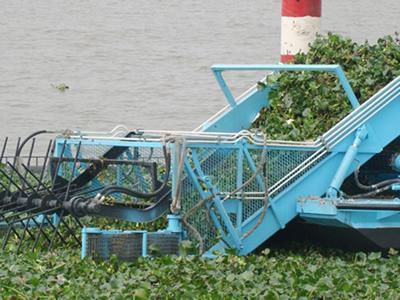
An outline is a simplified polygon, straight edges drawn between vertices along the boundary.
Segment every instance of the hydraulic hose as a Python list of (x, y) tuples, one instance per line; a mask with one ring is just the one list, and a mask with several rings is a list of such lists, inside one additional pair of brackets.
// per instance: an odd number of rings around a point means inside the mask
[(390, 179), (379, 182), (375, 184), (370, 185), (366, 185), (360, 182), (359, 175), (360, 166), (354, 172), (354, 176), (355, 182), (358, 188), (368, 191), (368, 192), (360, 194), (352, 195), (345, 195), (346, 197), (353, 198), (362, 198), (367, 197), (374, 196), (381, 193), (391, 189), (392, 185), (398, 183), (400, 183), (400, 179)]
[(360, 167), (358, 167), (354, 172), (354, 177), (356, 185), (361, 189), (366, 190), (375, 190), (387, 185), (395, 184), (396, 183), (400, 183), (400, 179), (390, 179), (379, 182), (375, 184), (369, 185), (365, 185), (360, 182), (359, 177), (359, 171)]
[(21, 153), (23, 148), (29, 140), (38, 135), (48, 133), (52, 133), (52, 131), (44, 130), (40, 130), (31, 134), (22, 141), (16, 152), (16, 157), (19, 157)]
[(392, 185), (390, 184), (388, 185), (387, 185), (372, 191), (366, 193), (354, 195), (345, 195), (348, 197), (355, 199), (359, 198), (363, 198), (367, 197), (374, 196), (383, 192), (391, 189)]
[(134, 197), (146, 199), (156, 196), (164, 190), (168, 183), (168, 181), (170, 173), (171, 161), (171, 157), (170, 153), (167, 152), (167, 148), (166, 145), (163, 145), (163, 152), (166, 168), (165, 176), (161, 185), (159, 188), (151, 192), (147, 192), (147, 193), (134, 190), (120, 186), (114, 185), (108, 187), (104, 189), (103, 190), (103, 191), (99, 193), (99, 197), (102, 198), (114, 193), (118, 193), (117, 192), (129, 195)]

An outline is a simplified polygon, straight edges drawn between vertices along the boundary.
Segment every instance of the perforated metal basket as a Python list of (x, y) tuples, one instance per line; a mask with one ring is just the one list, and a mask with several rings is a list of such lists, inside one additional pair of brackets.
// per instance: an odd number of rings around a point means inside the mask
[(82, 257), (89, 257), (105, 259), (115, 256), (119, 259), (129, 261), (135, 261), (139, 256), (156, 255), (179, 255), (179, 235), (170, 233), (160, 232), (132, 231), (106, 230), (102, 230), (95, 228), (84, 228), (82, 236)]

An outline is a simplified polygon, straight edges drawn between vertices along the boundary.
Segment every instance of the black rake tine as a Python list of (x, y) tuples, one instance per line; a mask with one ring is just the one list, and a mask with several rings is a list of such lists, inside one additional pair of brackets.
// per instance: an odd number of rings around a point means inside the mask
[(1, 153), (0, 159), (0, 163), (2, 162), (6, 149), (8, 141), (8, 137), (5, 138), (5, 139)]
[[(26, 178), (27, 176), (27, 171), (24, 177), (20, 172), (19, 172), (17, 168), (13, 166), (9, 163), (7, 163), (13, 170), (17, 175), (23, 182), (23, 183), (27, 185), (29, 189), (30, 189), (37, 194), (35, 191), (35, 190), (30, 184), (27, 180)], [(25, 186), (22, 187), (25, 188)]]
[(11, 194), (11, 192), (8, 188), (4, 183), (0, 181), (0, 185), (4, 188), (5, 192), (9, 194), (7, 195)]
[[(12, 226), (10, 227), (13, 229), (11, 229), (18, 238), (19, 238), (19, 235), (15, 228)], [(10, 225), (10, 224), (6, 219), (5, 222), (6, 222), (9, 227)]]
[[(17, 160), (17, 156), (21, 140), (21, 137), (19, 137), (17, 143), (16, 149), (13, 161), (13, 165), (15, 165)], [(11, 187), (11, 181), (9, 181), (8, 189), (12, 188)], [(11, 174), (11, 179), (13, 175), (14, 174)], [(8, 176), (7, 177), (8, 179)]]
[[(61, 220), (71, 235), (78, 243), (78, 244), (80, 243), (73, 231), (64, 220)], [(80, 227), (84, 227), (83, 226), (80, 221), (75, 217), (77, 216), (73, 216), (76, 221)], [(26, 168), (27, 171), (28, 169), (24, 164), (23, 167)], [(36, 180), (40, 180), (36, 178), (36, 175), (35, 178)], [(59, 236), (62, 238), (60, 234)], [(29, 184), (28, 182), (27, 184)]]
[[(78, 240), (71, 229), (70, 228), (63, 220), (63, 224), (65, 225), (67, 229), (74, 238), (74, 239), (78, 241)], [(78, 220), (76, 216), (73, 216), (73, 217), (78, 225), (82, 228), (83, 227), (82, 223)], [(50, 190), (46, 187), (47, 190), (57, 198), (57, 196)], [(39, 181), (39, 180), (36, 176), (32, 174), (33, 175), (35, 179)], [(62, 237), (59, 233), (59, 236), (62, 240)], [(49, 221), (49, 222), (52, 226), (53, 224)], [(27, 168), (25, 167), (27, 166), (23, 165), (24, 168)], [(29, 171), (31, 170), (26, 169)], [(39, 182), (42, 184), (44, 183)], [(55, 228), (53, 226), (51, 227)], [(64, 239), (63, 242), (65, 242)]]
[(32, 218), (33, 216), (37, 216), (43, 214), (49, 214), (56, 211), (61, 209), (63, 207), (59, 206), (57, 207), (51, 208), (46, 210), (35, 212), (34, 214), (17, 219), (13, 220), (12, 223), (13, 224)]
[[(76, 168), (78, 157), (80, 153), (81, 146), (81, 142), (79, 142), (75, 157), (74, 158), (73, 167), (71, 173), (71, 174), (67, 187), (65, 195), (64, 201), (67, 201), (70, 193), (71, 182), (72, 182)], [(56, 231), (57, 230), (61, 222), (62, 222), (72, 236), (77, 242), (79, 244), (81, 244), (79, 240), (71, 229), (68, 225), (63, 219), (64, 215), (64, 210), (62, 210), (60, 216), (60, 222), (58, 222)], [(51, 250), (53, 245), (53, 241), (55, 240), (55, 235), (54, 238), (50, 244), (48, 249), (49, 251)]]
[(0, 208), (0, 213), (4, 210), (2, 209), (8, 208), (12, 206), (16, 206), (17, 205), (17, 201), (15, 201), (5, 204), (1, 205)]
[(35, 195), (39, 195), (38, 193), (44, 189), (40, 190), (40, 187), (42, 187), (51, 193), (50, 189), (48, 189), (46, 185), (42, 182), (44, 175), (44, 173), (49, 154), (52, 144), (52, 140), (50, 140), (49, 143), (46, 153), (45, 158), (42, 169), (41, 168), (40, 178), (37, 177), (29, 168), (29, 164), (28, 162), (28, 166), (22, 163), (21, 165), (25, 170), (25, 176), (27, 176), (27, 174), (31, 175), (38, 183), (38, 184), (35, 188), (30, 185), (28, 186), (37, 194)]
[(22, 233), (22, 236), (17, 238), (19, 239), (19, 240), (16, 252), (18, 254), (22, 245), (24, 239), (26, 234), (27, 229), (29, 225), (29, 221), (28, 219), (25, 223), (24, 229)]
[(57, 176), (57, 175), (59, 171), (59, 166), (60, 168), (62, 158), (63, 158), (66, 146), (67, 141), (65, 138), (63, 145), (61, 152), (61, 153), (57, 162), (56, 170), (55, 171), (52, 181), (52, 189), (54, 189), (55, 183)]
[[(18, 233), (17, 234), (15, 227), (14, 229), (14, 224), (18, 222), (19, 222), (23, 225), (25, 225), (23, 221), (24, 220), (18, 219), (20, 220), (14, 220), (11, 222), (9, 222), (5, 219), (8, 224), (8, 228), (6, 236), (3, 239), (2, 245), (1, 249), (4, 250), (7, 244), (10, 237), (11, 230), (18, 236), (16, 237), (20, 239), (20, 237)], [(26, 231), (32, 239), (34, 239), (34, 235), (27, 229)]]
[(16, 212), (15, 213), (5, 217), (5, 219), (9, 221), (13, 224), (17, 223), (20, 219), (12, 220), (16, 217), (20, 217), (18, 216), (28, 213), (36, 213), (42, 211), (40, 208), (36, 207), (30, 207), (30, 208)]
[[(48, 251), (51, 251), (52, 248), (56, 237), (56, 234), (61, 223), (63, 223), (66, 227), (69, 232), (78, 243), (79, 245), (80, 241), (77, 238), (74, 233), (68, 225), (63, 219), (65, 210), (63, 209), (60, 214), (59, 218), (60, 218), (59, 222), (56, 225), (56, 227), (53, 232), (53, 237), (48, 248)], [(73, 168), (72, 169), (70, 178), (68, 182), (65, 194), (64, 200), (65, 202), (68, 198), (70, 192), (71, 184), (75, 171), (78, 158), (79, 154), (80, 154), (81, 142), (79, 142), (78, 147), (76, 154), (74, 158)], [(61, 154), (60, 157), (61, 159)]]
[(67, 229), (71, 236), (74, 238), (78, 245), (80, 245), (81, 241), (77, 238), (74, 232), (69, 226), (64, 219), (61, 219), (60, 222), (62, 222)]
[(79, 154), (80, 154), (81, 142), (79, 142), (78, 147), (76, 154), (74, 158), (73, 167), (72, 169), (70, 178), (68, 182), (67, 189), (65, 195), (64, 201), (66, 201), (68, 198), (70, 191), (71, 184), (73, 179), (76, 168), (76, 166)]
[[(23, 181), (23, 183), (22, 188), (24, 189), (27, 182), (27, 173), (25, 172), (24, 176), (21, 176), (21, 175), (18, 169), (10, 165), (15, 172), (17, 172), (17, 176), (19, 176)], [(31, 159), (33, 152), (35, 144), (35, 138), (33, 138), (32, 141), (29, 153), (28, 161), (27, 164), (29, 168), (31, 161)], [(21, 164), (21, 161), (20, 162)]]
[(31, 163), (31, 160), (32, 156), (36, 141), (36, 138), (33, 138), (32, 141), (30, 150), (27, 164), (29, 167)]
[[(2, 249), (3, 251), (7, 245), (8, 241), (10, 237), (11, 230), (15, 233), (16, 233), (18, 239), (22, 239), (21, 238), (14, 227), (14, 224), (19, 222), (25, 228), (26, 222), (24, 224), (24, 219), (28, 219), (27, 220), (28, 223), (30, 218), (31, 217), (27, 218), (26, 217), (22, 219), (12, 220), (10, 223), (5, 217), (4, 219), (7, 223), (8, 224), (8, 228), (7, 233), (3, 240)], [(26, 227), (26, 231), (24, 228), (24, 231), (28, 232), (29, 235), (31, 239), (34, 239), (34, 236), (31, 231), (27, 228)], [(37, 224), (35, 220), (33, 221)]]
[(15, 183), (13, 179), (7, 174), (4, 171), (0, 169), (0, 173), (4, 174), (2, 175), (4, 176), (8, 179), (10, 183), (9, 187), (10, 189), (11, 184), (15, 186), (19, 191), (25, 195), (27, 195), (19, 185)]
[[(31, 220), (35, 223), (36, 227), (40, 227), (35, 218), (35, 217), (39, 215), (36, 215), (38, 214), (30, 216), (33, 218), (25, 220), (25, 225), (24, 229), (23, 236), (20, 240), (20, 244), (22, 245), (22, 241), (24, 237), (25, 233), (25, 231), (27, 231), (29, 232), (28, 228), (30, 220)], [(44, 231), (41, 231), (46, 239), (50, 242), (50, 239)], [(17, 249), (17, 254), (19, 250), (20, 245)], [(32, 237), (33, 240), (34, 238), (34, 236), (30, 236)], [(41, 215), (41, 212), (40, 213)]]
[(44, 174), (46, 167), (50, 152), (51, 149), (53, 144), (53, 140), (51, 139), (50, 139), (47, 150), (45, 155), (45, 159), (44, 160), (42, 169), (40, 175), (40, 181), (42, 181), (43, 180)]
[[(83, 225), (76, 216), (73, 215), (73, 217), (78, 225), (79, 225), (82, 229)], [(44, 186), (44, 183), (41, 182), (37, 177), (37, 176), (32, 173), (31, 174), (34, 178), (36, 180), (42, 185)], [(50, 192), (50, 193), (56, 197), (57, 197), (51, 190), (46, 187), (45, 188), (46, 190)], [(23, 164), (22, 165), (28, 172), (32, 172)], [(100, 189), (99, 187), (98, 189), (92, 190), (94, 191)], [(72, 190), (72, 192), (75, 192), (75, 190)]]
[[(47, 220), (49, 224), (52, 228), (54, 231), (55, 227), (54, 224), (52, 222), (48, 217), (46, 214), (45, 217)], [(66, 244), (67, 243), (65, 239), (63, 237), (58, 231), (57, 234), (61, 239), (64, 244)], [(50, 240), (49, 241), (50, 243)]]
[[(21, 181), (22, 180), (25, 182), (29, 189), (31, 189), (33, 192), (37, 197), (42, 199), (42, 198), (36, 190), (26, 179), (21, 177)], [(22, 165), (27, 171), (28, 169), (23, 163)], [(21, 174), (16, 170), (18, 176), (21, 176)], [(39, 208), (41, 207), (36, 207)]]
[(80, 222), (79, 218), (74, 215), (72, 215), (74, 219), (80, 228), (83, 228), (83, 224)]
[(55, 229), (53, 231), (53, 236), (50, 243), (48, 247), (48, 252), (50, 252), (51, 251), (54, 244), (54, 243), (56, 236), (56, 232), (57, 232), (60, 225), (63, 217), (64, 217), (64, 210), (61, 210), (61, 212), (59, 216), (59, 220), (56, 225)]
[(39, 230), (36, 235), (35, 238), (34, 242), (32, 246), (32, 250), (34, 250), (36, 247), (38, 243), (39, 239), (44, 223), (45, 218), (42, 218), (39, 228)]
[[(0, 181), (0, 186), (4, 188), (5, 189), (5, 193), (6, 191), (10, 196), (12, 193), (12, 191), (10, 190), (8, 190), (8, 188), (5, 184)], [(23, 190), (22, 190), (22, 191), (26, 192)]]
[[(41, 233), (44, 233), (44, 230), (42, 230), (44, 224), (44, 220), (46, 219), (48, 223), (53, 229), (54, 231), (55, 227), (54, 225), (48, 217), (46, 213), (44, 216), (43, 214), (43, 218), (39, 227), (39, 230), (35, 238), (34, 244), (33, 245), (32, 250), (34, 250), (37, 245)], [(58, 231), (57, 233), (58, 235), (64, 244), (66, 244), (67, 243), (63, 237)], [(50, 244), (50, 239), (48, 238), (46, 238), (48, 241)]]
[[(40, 189), (39, 191), (40, 185), (36, 190), (34, 186), (33, 186), (27, 181), (26, 176), (22, 176), (22, 174), (14, 167), (10, 164), (10, 167), (14, 169), (16, 173), (20, 178), (26, 185), (37, 197), (41, 198), (41, 196), (39, 194)], [(28, 167), (23, 164), (21, 164), (21, 165), (26, 171), (31, 172)], [(27, 189), (24, 190), (25, 195), (27, 195)], [(47, 188), (46, 187), (42, 182), (40, 182), (43, 186), (43, 187)], [(38, 180), (35, 175), (35, 180)], [(32, 173), (31, 173), (32, 175), (34, 174)]]
[[(13, 226), (9, 226), (5, 236), (4, 237), (2, 242), (1, 249), (4, 250), (7, 244), (10, 237), (11, 231), (12, 229), (15, 233), (15, 228)], [(18, 233), (15, 234), (19, 237)]]
[(21, 137), (18, 137), (16, 148), (15, 155), (13, 161), (14, 165), (16, 163), (16, 159), (18, 154), (18, 152), (20, 145), (21, 141)]
[[(41, 185), (43, 188), (43, 190), (45, 190), (50, 194), (54, 196), (56, 198), (58, 198), (54, 192), (49, 188), (46, 186), (44, 182), (40, 179), (30, 170), (29, 169), (26, 165), (22, 164), (22, 167), (37, 181), (39, 185), (37, 187), (39, 188)], [(36, 194), (38, 191), (37, 189)]]
[(18, 205), (15, 207), (10, 208), (6, 210), (1, 211), (2, 216), (3, 215), (10, 212), (17, 210), (22, 209), (25, 207), (27, 207), (27, 205), (23, 204), (19, 205)]

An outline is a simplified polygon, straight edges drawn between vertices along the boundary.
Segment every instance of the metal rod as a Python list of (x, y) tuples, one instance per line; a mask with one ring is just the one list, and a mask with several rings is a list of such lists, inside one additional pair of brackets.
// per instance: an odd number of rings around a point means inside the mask
[[(15, 183), (13, 179), (5, 172), (1, 169), (0, 168), (0, 173), (4, 174), (2, 175), (4, 176), (8, 179), (10, 183), (9, 188), (11, 187), (11, 184), (15, 186), (18, 190), (19, 192), (20, 190), (21, 194), (27, 195), (24, 191), (19, 185)], [(9, 165), (9, 162), (8, 163)]]
[(19, 205), (18, 205), (15, 207), (7, 209), (8, 210), (1, 211), (2, 216), (3, 215), (10, 212), (21, 209), (25, 207), (27, 207), (27, 205), (23, 204)]
[(74, 175), (76, 168), (77, 161), (80, 151), (81, 146), (81, 142), (79, 142), (77, 151), (75, 157), (72, 170), (71, 173), (70, 179), (68, 183), (65, 195), (64, 201), (66, 201), (68, 198), (70, 190), (72, 180), (73, 180)]
[(52, 251), (51, 250), (54, 244), (55, 239), (57, 235), (56, 234), (58, 231), (59, 226), (63, 217), (64, 217), (64, 211), (66, 210), (61, 210), (61, 212), (59, 216), (59, 221), (56, 225), (55, 229), (53, 231), (53, 236), (48, 247), (48, 251)]
[[(72, 237), (74, 238), (78, 245), (80, 245), (81, 241), (77, 238), (74, 232), (65, 221), (64, 219), (60, 219), (60, 220), (64, 225)], [(63, 211), (64, 213), (64, 210)]]
[[(24, 224), (23, 219), (13, 220), (12, 222), (8, 222), (7, 218), (10, 216), (6, 216), (8, 217), (3, 219), (8, 223), (8, 228), (7, 233), (3, 240), (1, 249), (4, 250), (7, 244), (10, 237), (11, 231), (12, 231), (17, 234), (17, 238), (20, 238), (16, 231), (16, 230), (13, 225), (14, 224), (18, 222), (20, 222), (23, 226)], [(29, 235), (33, 240), (34, 236), (27, 228), (26, 232), (27, 231)]]
[(5, 139), (1, 153), (0, 159), (0, 163), (2, 162), (6, 149), (8, 141), (8, 137), (5, 138)]
[[(41, 231), (43, 233), (45, 233), (44, 230), (42, 230), (44, 224), (44, 220), (46, 219), (48, 223), (52, 228), (54, 231), (55, 227), (54, 224), (52, 222), (48, 217), (47, 214), (42, 214), (43, 218), (42, 217), (42, 221), (39, 227), (39, 230), (36, 236), (35, 237), (35, 241), (34, 241), (32, 249), (36, 249), (35, 248), (39, 240), (40, 235)], [(57, 233), (63, 243), (66, 244), (66, 242), (62, 235), (59, 232)], [(46, 238), (49, 243), (50, 243), (50, 238)]]
[(41, 232), (43, 227), (45, 218), (43, 217), (39, 226), (39, 230), (36, 235), (34, 241), (33, 246), (32, 244), (32, 249), (33, 251), (36, 247), (38, 243), (40, 235)]
[(66, 146), (67, 140), (64, 140), (63, 146), (58, 160), (55, 172), (53, 177), (52, 184), (52, 190), (54, 190), (55, 184), (56, 179), (59, 171), (60, 163), (61, 165), (61, 160), (64, 154)]
[[(21, 137), (19, 137), (17, 141), (17, 144), (15, 154), (13, 161), (13, 165), (15, 166), (17, 158), (17, 155), (19, 147), (21, 141)], [(11, 187), (11, 182), (10, 180), (8, 187), (9, 190)], [(11, 172), (11, 179), (13, 175)]]
[[(62, 209), (61, 205), (56, 207), (52, 208), (42, 211), (40, 211), (36, 213), (35, 212), (35, 216), (42, 214), (49, 214), (58, 210)], [(24, 217), (23, 217), (19, 219), (15, 220), (13, 220), (13, 224), (14, 223), (26, 220), (32, 218), (33, 215), (28, 216)]]
[(40, 181), (42, 180), (38, 178), (28, 167), (23, 164), (22, 163), (22, 167), (40, 184), (37, 186), (42, 186), (44, 191), (45, 189), (49, 194), (54, 195), (55, 198), (57, 198), (56, 194), (50, 189), (46, 186), (44, 182)]
[(47, 150), (45, 155), (45, 159), (44, 160), (42, 169), (40, 175), (40, 181), (44, 180), (43, 179), (46, 167), (50, 152), (51, 149), (53, 144), (53, 140), (51, 139), (50, 139)]

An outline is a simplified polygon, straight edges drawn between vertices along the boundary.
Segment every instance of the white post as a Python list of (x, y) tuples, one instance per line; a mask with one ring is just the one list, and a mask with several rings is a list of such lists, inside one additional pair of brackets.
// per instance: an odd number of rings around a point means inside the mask
[(282, 0), (281, 34), (281, 57), (280, 59), (281, 63), (285, 63), (289, 62), (293, 59), (294, 55), (300, 52), (307, 53), (310, 44), (315, 39), (316, 34), (320, 32), (321, 6), (321, 0)]

